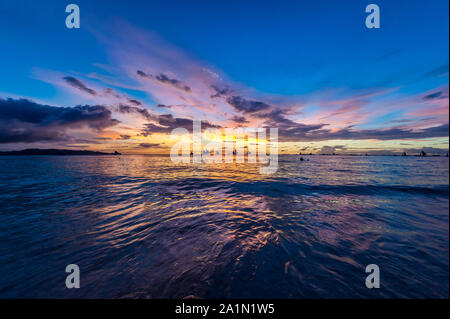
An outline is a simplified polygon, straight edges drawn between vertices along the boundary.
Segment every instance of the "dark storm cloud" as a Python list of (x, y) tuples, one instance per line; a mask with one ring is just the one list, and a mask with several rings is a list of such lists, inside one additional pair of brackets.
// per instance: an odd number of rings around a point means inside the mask
[(89, 88), (80, 80), (71, 76), (65, 76), (67, 77), (63, 77), (63, 78), (69, 85), (87, 93), (96, 96), (97, 94), (98, 93), (94, 90), (90, 88)]
[(226, 99), (226, 102), (230, 105), (237, 111), (245, 113), (253, 113), (264, 110), (270, 108), (270, 105), (260, 101), (248, 100), (243, 98), (239, 96), (231, 96)]
[(57, 107), (39, 104), (25, 99), (0, 99), (0, 122), (2, 129), (0, 132), (0, 143), (29, 142), (66, 140), (70, 138), (65, 131), (70, 128), (77, 128), (88, 127), (95, 130), (99, 130), (116, 125), (120, 122), (111, 118), (111, 111), (105, 107), (100, 105), (90, 105), (70, 107)]
[[(166, 114), (164, 115), (160, 115), (155, 117), (153, 121), (157, 123), (146, 123), (140, 135), (146, 136), (154, 133), (171, 133), (172, 130), (176, 128), (184, 128), (191, 132), (193, 127), (193, 120), (184, 118), (175, 118), (170, 114)], [(212, 124), (207, 121), (201, 121), (202, 130), (210, 128), (220, 128), (220, 126)]]
[(184, 91), (189, 92), (191, 91), (191, 88), (187, 85), (185, 84), (181, 81), (173, 78), (169, 78), (166, 74), (162, 73), (159, 74), (155, 76), (146, 73), (140, 70), (139, 69), (136, 73), (140, 76), (144, 78), (148, 78), (153, 79), (161, 83), (163, 83)]

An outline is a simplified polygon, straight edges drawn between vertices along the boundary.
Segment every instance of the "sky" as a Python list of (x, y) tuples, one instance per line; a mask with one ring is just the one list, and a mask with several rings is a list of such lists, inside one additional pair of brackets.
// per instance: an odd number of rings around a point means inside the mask
[[(176, 127), (192, 128), (192, 120), (202, 120), (203, 129), (218, 129), (242, 127), (278, 127), (281, 153), (362, 153), (385, 154), (404, 152), (417, 153), (423, 149), (430, 153), (445, 154), (449, 146), (448, 116), (449, 110), (449, 28), (447, 0), (419, 1), (334, 1), (328, 0), (306, 1), (130, 1), (71, 1), (80, 7), (80, 29), (68, 29), (65, 24), (67, 2), (63, 1), (0, 1), (0, 150), (15, 150), (29, 148), (59, 148), (109, 151), (116, 150), (126, 154), (167, 153), (173, 143), (169, 133)], [(374, 2), (380, 7), (380, 29), (367, 29), (365, 6)]]

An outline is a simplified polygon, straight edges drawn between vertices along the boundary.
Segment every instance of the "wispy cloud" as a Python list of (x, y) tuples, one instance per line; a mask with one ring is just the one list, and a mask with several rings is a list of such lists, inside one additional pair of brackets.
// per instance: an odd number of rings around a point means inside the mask
[[(260, 92), (230, 79), (221, 71), (165, 41), (155, 34), (123, 23), (109, 34), (96, 33), (113, 65), (95, 65), (106, 72), (99, 74), (94, 72), (85, 74), (44, 71), (38, 72), (37, 78), (57, 86), (86, 102), (86, 106), (66, 107), (53, 107), (22, 100), (2, 100), (0, 106), (3, 110), (1, 121), (6, 124), (2, 140), (22, 140), (26, 141), (67, 138), (68, 128), (79, 127), (100, 130), (121, 124), (123, 130), (117, 129), (114, 139), (126, 143), (135, 134), (146, 137), (155, 133), (168, 134), (175, 128), (182, 127), (191, 130), (193, 119), (202, 119), (203, 128), (222, 128), (228, 125), (278, 127), (281, 141), (290, 142), (375, 139), (380, 140), (411, 139), (421, 139), (437, 137), (448, 137), (448, 84), (435, 87), (416, 93), (404, 93), (401, 87), (375, 87), (360, 89), (322, 87), (304, 94), (284, 96)], [(28, 110), (50, 110), (40, 123), (28, 122), (16, 113), (13, 121), (7, 123), (12, 111), (10, 105), (15, 103)], [(441, 65), (425, 73), (423, 77), (440, 77), (448, 75), (448, 65)], [(403, 51), (395, 50), (382, 55), (379, 60), (387, 60)], [(72, 118), (62, 121), (70, 112)], [(24, 135), (34, 133), (34, 138)]]
[(62, 78), (70, 85), (78, 89), (94, 96), (98, 95), (96, 91), (92, 89), (87, 87), (83, 82), (76, 78), (71, 76), (66, 76)]

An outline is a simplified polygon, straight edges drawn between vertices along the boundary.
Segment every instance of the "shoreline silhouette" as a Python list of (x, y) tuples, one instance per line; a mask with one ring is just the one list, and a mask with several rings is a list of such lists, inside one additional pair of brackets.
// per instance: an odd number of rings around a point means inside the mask
[(73, 155), (120, 155), (122, 154), (116, 151), (113, 153), (109, 153), (96, 151), (80, 150), (55, 149), (23, 149), (25, 150), (13, 151), (0, 151), (0, 156), (5, 156), (28, 155), (58, 155), (62, 156)]

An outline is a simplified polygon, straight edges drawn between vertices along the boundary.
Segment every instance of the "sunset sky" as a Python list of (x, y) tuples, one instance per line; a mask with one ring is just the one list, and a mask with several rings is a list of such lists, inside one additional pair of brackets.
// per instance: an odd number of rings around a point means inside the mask
[[(0, 2), (0, 150), (17, 150), (27, 148), (60, 148), (110, 151), (117, 150), (126, 154), (167, 153), (172, 142), (168, 135), (176, 127), (192, 128), (192, 119), (203, 120), (203, 128), (256, 127), (276, 127), (279, 131), (281, 153), (313, 152), (364, 153), (419, 152), (422, 148), (432, 153), (446, 153), (448, 149), (449, 83), (448, 0), (418, 1), (376, 1), (381, 10), (381, 29), (365, 28), (365, 6), (373, 2), (355, 1), (114, 1), (18, 1)], [(81, 13), (81, 29), (67, 29), (65, 7), (68, 3), (78, 3)]]

